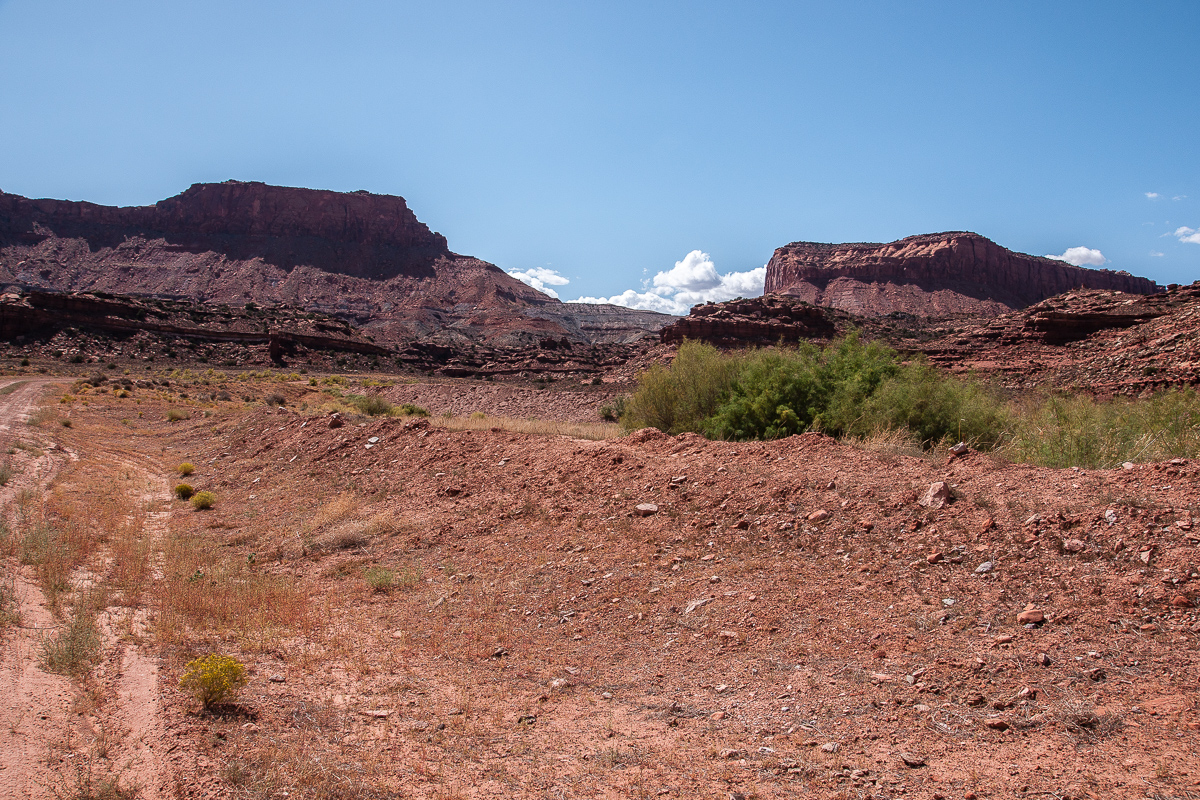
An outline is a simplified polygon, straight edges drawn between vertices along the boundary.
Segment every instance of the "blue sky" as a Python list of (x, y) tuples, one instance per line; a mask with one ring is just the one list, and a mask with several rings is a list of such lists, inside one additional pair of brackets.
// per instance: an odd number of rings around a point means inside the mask
[(231, 179), (402, 195), (422, 220), (448, 237), (451, 247), (539, 281), (564, 299), (618, 297), (669, 310), (706, 297), (749, 293), (774, 248), (792, 241), (882, 241), (939, 230), (974, 230), (1020, 252), (1074, 254), (1166, 283), (1200, 279), (1200, 100), (1200, 2), (899, 2), (781, 3), (525, 2), (78, 2), (71, 0), (0, 0), (0, 190), (126, 206), (152, 203), (200, 182)]

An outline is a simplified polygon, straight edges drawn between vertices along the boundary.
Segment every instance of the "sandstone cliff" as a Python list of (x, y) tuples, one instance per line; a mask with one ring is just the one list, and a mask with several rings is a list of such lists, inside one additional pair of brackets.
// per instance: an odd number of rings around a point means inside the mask
[(1122, 272), (1081, 268), (1060, 261), (1013, 252), (977, 234), (963, 231), (912, 236), (888, 244), (865, 243), (835, 244), (796, 242), (777, 249), (767, 266), (765, 293), (786, 293), (816, 305), (828, 306), (863, 315), (884, 315), (895, 312), (932, 316), (967, 314), (994, 316), (1078, 288), (1112, 290), (1145, 295), (1160, 290), (1152, 281)]
[(231, 181), (219, 184), (196, 184), (181, 194), (151, 206), (119, 208), (80, 202), (27, 198), (0, 192), (0, 284), (20, 289), (102, 292), (186, 299), (195, 302), (236, 305), (252, 301), (263, 306), (287, 305), (336, 315), (367, 328), (380, 341), (397, 344), (432, 336), (515, 345), (561, 335), (580, 341), (627, 341), (659, 328), (670, 317), (644, 312), (571, 306), (544, 295), (484, 261), (450, 252), (445, 238), (419, 221), (401, 197), (269, 186), (264, 183)]

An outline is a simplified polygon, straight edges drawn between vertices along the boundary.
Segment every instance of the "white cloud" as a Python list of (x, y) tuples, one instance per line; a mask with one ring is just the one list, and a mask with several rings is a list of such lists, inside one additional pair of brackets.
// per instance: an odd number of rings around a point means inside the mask
[(1080, 246), (1068, 248), (1062, 255), (1053, 255), (1049, 254), (1045, 257), (1067, 262), (1076, 266), (1100, 266), (1107, 263), (1107, 259), (1102, 255), (1101, 251)]
[(1181, 226), (1175, 230), (1174, 234), (1181, 242), (1188, 243), (1200, 244), (1200, 230), (1184, 226)]
[(1151, 250), (1149, 254), (1152, 257), (1164, 257), (1166, 253), (1158, 251)]
[(1152, 200), (1158, 199), (1160, 195), (1156, 192), (1146, 192), (1145, 197)]
[(524, 271), (509, 271), (509, 275), (534, 288), (556, 299), (560, 296), (549, 286), (564, 286), (570, 283), (569, 279), (561, 275), (557, 271), (543, 268), (532, 268)]
[(764, 287), (766, 266), (743, 272), (719, 273), (709, 255), (699, 250), (690, 252), (670, 270), (659, 272), (649, 281), (644, 283), (641, 291), (631, 289), (608, 298), (582, 297), (570, 302), (593, 303), (604, 303), (685, 316), (693, 305), (711, 301), (719, 302), (739, 297), (750, 297), (760, 295)]
[(1188, 195), (1177, 195), (1172, 197), (1172, 200), (1177, 201), (1187, 199)]

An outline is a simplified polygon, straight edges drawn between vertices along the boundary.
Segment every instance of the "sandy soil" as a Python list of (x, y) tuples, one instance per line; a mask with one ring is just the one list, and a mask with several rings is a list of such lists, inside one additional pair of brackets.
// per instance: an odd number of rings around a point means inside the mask
[[(198, 402), (193, 388), (96, 394), (68, 405), (74, 425), (61, 436), (72, 450), (124, 433), (117, 449), (161, 482), (184, 459), (197, 465), (188, 482), (217, 496), (213, 509), (196, 513), (185, 504), (160, 505), (160, 570), (147, 618), (158, 661), (157, 695), (142, 668), (131, 708), (149, 709), (161, 728), (141, 729), (142, 758), (157, 765), (165, 797), (1013, 797), (1189, 797), (1200, 793), (1196, 587), (1200, 577), (1200, 465), (1187, 461), (1102, 470), (1053, 470), (1005, 464), (975, 452), (956, 460), (866, 451), (811, 434), (770, 443), (732, 444), (647, 431), (608, 441), (441, 429), (435, 419), (329, 419), (239, 402)], [(206, 714), (175, 683), (188, 658), (217, 650), (247, 663), (251, 681), (237, 703)], [(946, 502), (921, 502), (936, 483), (946, 483)], [(194, 561), (179, 555), (179, 541), (196, 548)], [(188, 418), (169, 423), (169, 409), (186, 409)]]

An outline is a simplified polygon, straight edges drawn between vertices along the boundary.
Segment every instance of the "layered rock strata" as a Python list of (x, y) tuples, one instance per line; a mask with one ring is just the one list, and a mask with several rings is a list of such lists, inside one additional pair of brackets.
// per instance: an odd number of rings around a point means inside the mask
[(335, 315), (368, 329), (378, 341), (398, 345), (432, 336), (521, 347), (551, 335), (583, 342), (630, 341), (662, 326), (669, 316), (612, 307), (566, 305), (528, 286), (483, 260), (451, 253), (445, 239), (418, 220), (402, 198), (361, 192), (343, 193), (231, 181), (219, 184), (200, 184), (152, 206), (117, 208), (82, 202), (30, 199), (0, 192), (0, 284), (19, 290), (87, 291), (181, 299), (211, 304), (285, 306)]
[(768, 264), (764, 292), (793, 295), (815, 305), (828, 306), (861, 315), (884, 315), (897, 312), (933, 317), (963, 314), (994, 316), (1080, 287), (1149, 295), (1159, 290), (1154, 282), (1123, 272), (1077, 267), (1061, 261), (1011, 251), (982, 236), (965, 231), (912, 236), (887, 244), (869, 243), (827, 244), (798, 241), (777, 249)]

